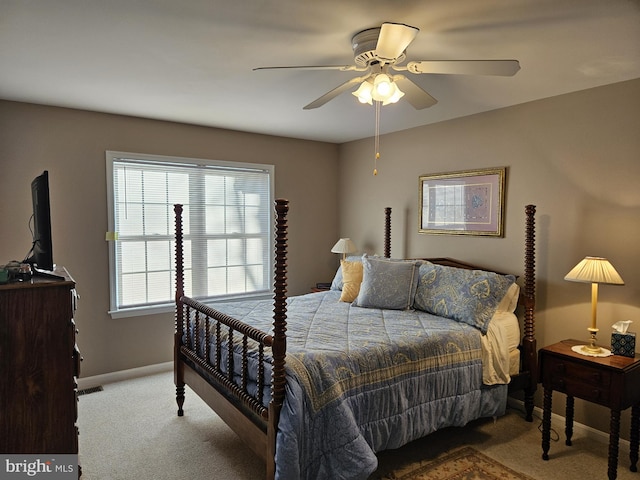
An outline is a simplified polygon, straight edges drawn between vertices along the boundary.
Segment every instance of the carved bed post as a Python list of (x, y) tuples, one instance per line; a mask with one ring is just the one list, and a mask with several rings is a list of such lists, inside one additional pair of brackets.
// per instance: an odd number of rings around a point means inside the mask
[(272, 370), (272, 398), (269, 405), (269, 409), (267, 429), (267, 452), (266, 479), (273, 479), (275, 475), (275, 463), (276, 435), (280, 412), (283, 404), (285, 393), (286, 320), (287, 254), (287, 228), (288, 200), (282, 199), (275, 199), (276, 218), (275, 247), (274, 307), (274, 332), (272, 348), (273, 365)]
[(391, 258), (391, 207), (385, 207), (385, 223), (384, 246), (384, 258)]
[(176, 308), (174, 340), (174, 382), (176, 386), (176, 399), (178, 406), (178, 416), (183, 416), (183, 406), (185, 398), (185, 384), (182, 366), (182, 362), (178, 361), (182, 342), (184, 326), (184, 310), (181, 299), (184, 295), (183, 247), (182, 215), (183, 209), (183, 205), (179, 204), (174, 204), (175, 220), (175, 234), (176, 296), (175, 295)]
[(524, 364), (528, 366), (530, 377), (524, 391), (524, 399), (526, 416), (526, 420), (530, 422), (533, 421), (532, 413), (533, 411), (533, 396), (537, 387), (538, 380), (537, 367), (537, 350), (536, 346), (534, 312), (535, 312), (535, 219), (536, 205), (528, 205), (525, 207), (526, 215), (525, 248), (524, 307), (525, 305), (524, 324), (524, 330), (522, 359)]

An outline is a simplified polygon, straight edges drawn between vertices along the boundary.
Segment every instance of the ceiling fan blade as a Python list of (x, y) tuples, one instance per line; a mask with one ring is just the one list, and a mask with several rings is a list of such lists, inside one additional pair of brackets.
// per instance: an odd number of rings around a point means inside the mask
[(391, 23), (383, 23), (381, 28), (376, 47), (375, 53), (377, 57), (383, 60), (395, 60), (404, 52), (407, 47), (415, 38), (419, 31), (418, 28), (403, 24)]
[(316, 66), (277, 66), (259, 67), (253, 68), (253, 71), (262, 70), (291, 69), (290, 70), (296, 69), (317, 70), (329, 70), (352, 71), (365, 71), (368, 67), (359, 67), (355, 65), (320, 65)]
[(302, 108), (305, 110), (314, 109), (322, 106), (345, 91), (347, 91), (368, 78), (368, 76), (356, 77), (340, 85)]
[(402, 75), (394, 75), (393, 78), (394, 81), (400, 89), (405, 94), (403, 98), (416, 109), (422, 109), (430, 107), (436, 104), (437, 100), (412, 81)]
[(437, 61), (425, 60), (427, 61), (412, 61), (407, 63), (407, 70), (412, 73), (419, 74), (427, 73), (430, 74), (457, 74), (480, 75), (512, 76), (519, 71), (520, 67), (518, 60), (459, 60)]

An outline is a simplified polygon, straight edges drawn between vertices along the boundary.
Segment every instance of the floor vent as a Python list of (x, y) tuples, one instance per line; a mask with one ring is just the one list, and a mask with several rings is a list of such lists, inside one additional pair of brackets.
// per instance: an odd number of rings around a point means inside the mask
[(78, 392), (78, 396), (83, 395), (89, 394), (97, 392), (103, 391), (103, 387), (101, 386), (97, 386), (95, 387), (79, 390)]

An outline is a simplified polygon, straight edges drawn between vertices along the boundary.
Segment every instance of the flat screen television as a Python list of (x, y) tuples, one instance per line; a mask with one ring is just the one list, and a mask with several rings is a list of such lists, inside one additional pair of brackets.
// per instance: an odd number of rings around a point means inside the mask
[(31, 186), (33, 213), (32, 217), (33, 221), (32, 228), (32, 247), (24, 262), (31, 265), (34, 275), (41, 274), (46, 277), (54, 269), (51, 224), (49, 190), (49, 182), (48, 171), (45, 170), (42, 174), (38, 176), (32, 181)]

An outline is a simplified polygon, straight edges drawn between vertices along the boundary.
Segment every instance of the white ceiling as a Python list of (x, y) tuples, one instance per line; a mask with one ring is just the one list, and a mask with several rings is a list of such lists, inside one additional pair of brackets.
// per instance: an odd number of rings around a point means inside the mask
[(329, 70), (251, 71), (258, 66), (353, 64), (351, 38), (357, 32), (389, 21), (417, 26), (421, 31), (406, 51), (409, 60), (474, 59), (518, 59), (522, 69), (513, 77), (406, 74), (439, 101), (434, 107), (417, 111), (403, 101), (382, 108), (381, 133), (386, 133), (625, 80), (640, 78), (640, 0), (198, 0), (0, 0), (0, 98), (4, 99), (130, 115), (275, 135), (340, 143), (374, 135), (374, 107), (360, 104), (346, 92), (319, 109), (303, 110), (303, 106), (359, 73)]

